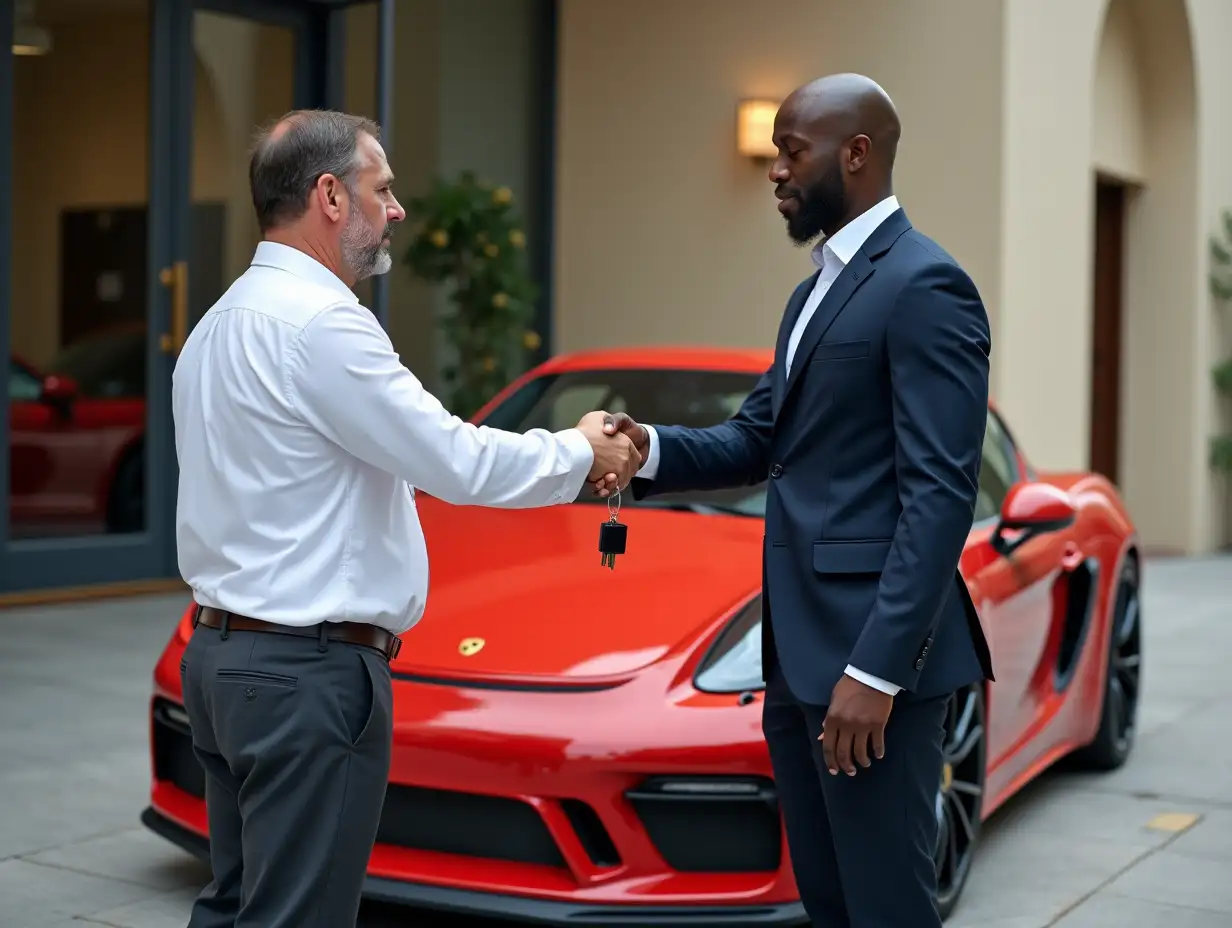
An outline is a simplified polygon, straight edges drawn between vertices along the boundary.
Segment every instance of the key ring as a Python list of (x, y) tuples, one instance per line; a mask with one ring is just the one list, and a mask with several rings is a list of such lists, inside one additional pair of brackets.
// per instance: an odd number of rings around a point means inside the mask
[[(607, 504), (610, 520), (615, 521), (620, 510), (620, 500), (621, 492), (618, 487), (613, 494), (607, 498)], [(615, 507), (613, 510), (613, 501), (615, 501)]]

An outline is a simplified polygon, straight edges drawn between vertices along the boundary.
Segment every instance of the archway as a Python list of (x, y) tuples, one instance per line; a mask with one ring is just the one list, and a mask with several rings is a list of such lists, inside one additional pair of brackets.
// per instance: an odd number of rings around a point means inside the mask
[(1202, 450), (1193, 438), (1200, 427), (1193, 399), (1200, 360), (1198, 356), (1204, 239), (1199, 225), (1196, 78), (1186, 0), (1108, 0), (1100, 37), (1094, 80), (1092, 187), (1095, 211), (1092, 307), (1091, 464), (1118, 482), (1149, 545), (1184, 550), (1195, 544), (1197, 503), (1190, 495), (1194, 456)]

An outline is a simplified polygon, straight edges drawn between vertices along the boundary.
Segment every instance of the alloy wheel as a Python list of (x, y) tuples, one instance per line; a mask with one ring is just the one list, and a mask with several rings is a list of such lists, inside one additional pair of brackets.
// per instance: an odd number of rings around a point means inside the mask
[(938, 907), (944, 917), (953, 909), (969, 874), (979, 834), (985, 781), (986, 733), (985, 704), (981, 685), (974, 685), (958, 692), (951, 700), (943, 739), (943, 763), (936, 801), (938, 830), (934, 858), (937, 873)]

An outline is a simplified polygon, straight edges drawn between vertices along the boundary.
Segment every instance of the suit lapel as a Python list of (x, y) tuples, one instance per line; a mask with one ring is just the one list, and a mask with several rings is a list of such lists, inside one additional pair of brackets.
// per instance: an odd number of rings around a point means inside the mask
[(819, 269), (797, 288), (788, 305), (780, 326), (775, 355), (774, 374), (772, 384), (772, 401), (773, 411), (776, 417), (786, 392), (785, 361), (787, 348), (790, 336), (808, 298), (813, 291), (821, 272)]
[(834, 281), (806, 326), (792, 360), (790, 373), (784, 389), (784, 401), (799, 380), (808, 364), (810, 356), (824, 335), (859, 288), (874, 273), (874, 267), (863, 251), (858, 251)]

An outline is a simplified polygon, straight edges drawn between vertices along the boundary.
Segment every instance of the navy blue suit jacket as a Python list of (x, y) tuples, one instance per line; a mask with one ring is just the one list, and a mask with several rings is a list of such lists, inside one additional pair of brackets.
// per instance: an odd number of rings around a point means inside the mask
[(899, 699), (939, 697), (992, 674), (988, 646), (957, 564), (973, 521), (988, 406), (990, 333), (986, 310), (972, 280), (942, 248), (913, 228), (901, 208), (879, 226), (836, 278), (805, 329), (786, 377), (783, 361), (788, 340), (818, 274), (796, 287), (781, 324), (774, 361), (733, 418), (703, 430), (655, 425), (661, 456), (654, 480), (635, 479), (631, 490), (638, 499), (661, 493), (751, 485), (769, 480), (763, 559), (763, 673), (777, 661), (796, 698), (824, 707), (847, 664), (903, 687)]

